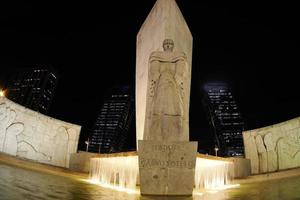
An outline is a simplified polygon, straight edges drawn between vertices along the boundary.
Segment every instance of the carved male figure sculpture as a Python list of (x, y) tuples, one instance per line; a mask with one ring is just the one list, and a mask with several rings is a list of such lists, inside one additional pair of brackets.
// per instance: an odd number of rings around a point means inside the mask
[(145, 131), (145, 139), (148, 140), (171, 141), (188, 141), (188, 136), (186, 137), (183, 132), (184, 120), (186, 118), (185, 105), (185, 97), (184, 93), (186, 90), (186, 82), (187, 66), (186, 57), (183, 52), (173, 52), (174, 44), (173, 40), (169, 39), (165, 39), (163, 42), (163, 47), (164, 51), (158, 51), (152, 52), (149, 58), (149, 85), (147, 101), (148, 99), (148, 107)]

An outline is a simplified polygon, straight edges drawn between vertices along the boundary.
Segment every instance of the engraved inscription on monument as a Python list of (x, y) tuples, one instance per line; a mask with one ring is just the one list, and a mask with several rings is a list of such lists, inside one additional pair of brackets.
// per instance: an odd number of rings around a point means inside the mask
[(197, 146), (197, 142), (172, 142), (152, 141), (140, 140), (139, 143), (140, 148), (138, 153), (139, 155), (139, 160), (140, 174), (143, 178), (140, 180), (143, 187), (141, 187), (141, 194), (151, 194), (152, 191), (156, 191), (156, 195), (162, 195), (166, 194), (171, 195), (177, 195), (190, 194), (193, 187), (193, 181), (189, 181), (194, 179), (194, 171), (196, 159)]
[[(195, 161), (193, 158), (189, 158), (186, 153), (182, 153), (184, 152), (184, 146), (183, 146), (176, 144), (155, 144), (149, 143), (145, 145), (142, 147), (149, 148), (153, 155), (149, 154), (143, 155), (142, 156), (139, 161), (140, 163), (140, 167), (143, 168), (156, 168), (154, 167), (161, 168), (194, 168), (195, 166)], [(139, 152), (145, 152), (145, 149), (144, 149)], [(161, 156), (156, 156), (159, 154)], [(171, 160), (165, 160), (167, 159), (165, 158), (169, 159)], [(153, 158), (154, 153), (155, 156)], [(188, 160), (191, 159), (193, 160)]]
[(177, 168), (191, 168), (196, 165), (195, 164), (193, 161), (169, 161), (154, 159), (141, 159), (140, 162), (140, 166), (143, 168), (150, 168), (157, 167), (164, 168), (168, 167)]

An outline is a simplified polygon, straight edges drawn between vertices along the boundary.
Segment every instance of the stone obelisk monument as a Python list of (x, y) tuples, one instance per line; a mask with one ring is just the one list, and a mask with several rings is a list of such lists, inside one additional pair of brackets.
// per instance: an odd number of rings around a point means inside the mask
[(139, 160), (140, 177), (141, 195), (191, 195), (194, 184), (194, 177), (197, 147), (197, 142), (189, 142), (189, 107), (192, 53), (192, 36), (186, 23), (175, 1), (176, 0), (157, 0), (157, 1), (141, 28), (137, 36), (136, 73), (136, 114), (137, 140)]

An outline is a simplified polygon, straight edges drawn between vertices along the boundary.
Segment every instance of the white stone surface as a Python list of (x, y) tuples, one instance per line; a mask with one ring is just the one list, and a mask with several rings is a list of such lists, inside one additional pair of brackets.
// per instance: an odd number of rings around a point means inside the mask
[(141, 190), (141, 194), (156, 195), (191, 195), (193, 190), (195, 175), (195, 169), (197, 149), (197, 142), (178, 142), (156, 141), (147, 141), (139, 141), (140, 148), (138, 152), (139, 160), (140, 186)]
[(245, 151), (246, 157), (247, 158), (251, 160), (251, 172), (255, 174), (257, 174), (259, 171), (259, 160), (258, 155), (257, 148), (255, 140), (256, 133), (254, 132), (250, 132), (250, 134), (243, 134), (244, 142)]
[(233, 162), (234, 168), (234, 173), (233, 177), (236, 178), (244, 178), (251, 175), (251, 164), (249, 159), (242, 158), (236, 157), (232, 157), (228, 158), (225, 158)]
[(300, 167), (300, 117), (294, 119), (270, 126), (248, 131), (243, 132), (243, 136), (245, 149), (245, 157), (251, 160), (251, 173), (256, 174), (288, 169), (298, 167)]
[(82, 172), (88, 173), (90, 170), (90, 159), (93, 157), (99, 156), (99, 154), (95, 153), (86, 152), (82, 151), (77, 152), (79, 153), (75, 153), (71, 154), (70, 159), (69, 169), (73, 171)]
[(44, 115), (26, 108), (9, 100), (4, 97), (0, 97), (0, 151), (11, 155), (36, 161), (42, 163), (63, 167), (69, 167), (70, 154), (77, 152), (77, 148), (81, 126), (61, 121)]
[[(175, 46), (173, 51), (182, 52), (186, 55), (187, 63), (187, 79), (186, 86), (187, 90), (185, 91), (186, 101), (184, 104), (184, 110), (188, 111), (189, 107), (190, 87), (191, 68), (192, 56), (192, 36), (186, 23), (175, 1), (176, 0), (158, 0), (154, 6), (141, 28), (137, 36), (136, 63), (136, 119), (137, 141), (145, 139), (144, 136), (144, 132), (146, 116), (146, 104), (148, 104), (147, 100), (147, 93), (150, 87), (148, 78), (149, 76), (149, 58), (151, 53), (155, 51), (162, 51), (162, 44), (165, 39), (173, 39)], [(183, 124), (183, 132), (189, 136), (188, 117), (188, 113)]]

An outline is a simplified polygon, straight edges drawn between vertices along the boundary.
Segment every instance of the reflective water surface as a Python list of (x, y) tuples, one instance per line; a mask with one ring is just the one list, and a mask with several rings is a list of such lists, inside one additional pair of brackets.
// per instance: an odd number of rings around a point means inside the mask
[(238, 188), (231, 189), (220, 191), (210, 191), (204, 194), (202, 193), (197, 193), (192, 197), (142, 197), (136, 194), (129, 194), (100, 187), (97, 185), (90, 184), (85, 181), (37, 172), (4, 165), (0, 163), (0, 199), (18, 200), (21, 199), (37, 200), (68, 199), (74, 199), (79, 200), (83, 199), (94, 200), (104, 200), (108, 199), (123, 200), (167, 200), (171, 199), (178, 200), (215, 200), (219, 199), (224, 200), (235, 200), (239, 199), (248, 200), (259, 200), (263, 199), (267, 200), (300, 199), (300, 177), (287, 178), (265, 182), (248, 184), (243, 184)]

